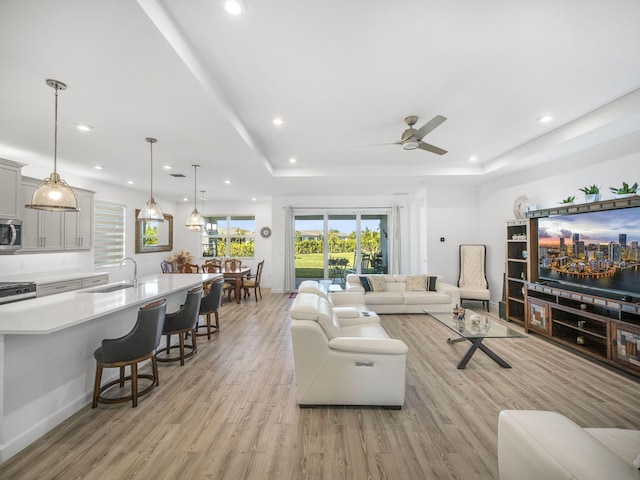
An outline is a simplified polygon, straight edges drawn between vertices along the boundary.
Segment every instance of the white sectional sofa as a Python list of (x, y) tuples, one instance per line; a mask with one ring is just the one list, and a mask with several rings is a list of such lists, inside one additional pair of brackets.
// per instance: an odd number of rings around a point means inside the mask
[(320, 286), (315, 292), (307, 286), (297, 293), (290, 311), (292, 340), (298, 404), (302, 406), (327, 405), (373, 405), (399, 409), (404, 404), (405, 392), (405, 379), (407, 346), (401, 340), (391, 339), (380, 323), (380, 318), (373, 312), (369, 312), (363, 305), (343, 303), (340, 307), (334, 305), (331, 299), (338, 298), (342, 301), (354, 301), (363, 295), (332, 294), (329, 298)]
[(505, 410), (500, 412), (498, 424), (498, 456), (500, 480), (554, 480), (558, 479), (577, 480), (601, 480), (605, 479), (628, 480), (640, 480), (639, 466), (632, 463), (640, 461), (640, 431), (615, 428), (582, 428), (567, 417), (555, 412), (526, 410)]
[[(460, 295), (457, 287), (444, 282), (441, 276), (435, 274), (435, 291), (429, 291), (427, 282), (429, 275), (400, 275), (378, 274), (361, 275), (349, 274), (346, 281), (346, 292), (363, 292), (366, 306), (380, 314), (423, 313), (424, 309), (436, 312), (451, 312), (456, 305), (460, 305)], [(379, 286), (374, 290), (366, 291), (360, 277), (367, 278)]]

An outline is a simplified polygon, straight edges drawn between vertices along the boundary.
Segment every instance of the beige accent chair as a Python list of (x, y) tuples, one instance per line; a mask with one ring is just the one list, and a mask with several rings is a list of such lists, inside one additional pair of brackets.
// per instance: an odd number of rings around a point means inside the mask
[(461, 303), (465, 300), (473, 300), (482, 301), (485, 308), (489, 311), (490, 292), (486, 275), (486, 245), (460, 245), (460, 259), (459, 263), (460, 271), (458, 282), (458, 286)]

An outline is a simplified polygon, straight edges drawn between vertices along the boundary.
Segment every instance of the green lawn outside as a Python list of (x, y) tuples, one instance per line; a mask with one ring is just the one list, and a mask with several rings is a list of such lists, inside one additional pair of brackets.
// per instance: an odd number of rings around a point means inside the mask
[[(295, 273), (297, 278), (323, 278), (324, 274), (323, 266), (324, 264), (324, 255), (320, 253), (315, 254), (296, 254), (295, 259)], [(330, 258), (346, 258), (350, 264), (346, 267), (351, 269), (354, 256), (354, 252), (348, 252), (344, 253), (337, 253), (331, 254)]]

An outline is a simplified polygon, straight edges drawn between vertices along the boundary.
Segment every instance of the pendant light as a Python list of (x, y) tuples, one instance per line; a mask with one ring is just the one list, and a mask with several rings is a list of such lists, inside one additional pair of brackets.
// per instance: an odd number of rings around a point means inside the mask
[(197, 232), (201, 232), (205, 223), (204, 219), (198, 211), (196, 206), (197, 200), (196, 194), (197, 180), (197, 168), (199, 168), (199, 165), (193, 164), (194, 170), (194, 208), (192, 212), (188, 218), (186, 224), (190, 231)]
[(150, 192), (150, 198), (140, 211), (137, 218), (139, 220), (151, 220), (161, 222), (165, 222), (164, 216), (159, 206), (155, 201), (153, 194), (153, 144), (157, 142), (157, 139), (148, 137), (144, 139), (150, 144), (150, 162), (151, 166), (150, 175), (150, 181), (151, 185)]
[(30, 203), (25, 205), (26, 208), (38, 209), (40, 210), (64, 212), (78, 212), (77, 200), (73, 191), (69, 185), (63, 180), (62, 180), (57, 172), (57, 141), (58, 119), (58, 90), (66, 90), (67, 86), (63, 83), (57, 80), (47, 79), (46, 84), (55, 89), (55, 116), (54, 139), (54, 170), (49, 177), (44, 179), (38, 186), (34, 192)]

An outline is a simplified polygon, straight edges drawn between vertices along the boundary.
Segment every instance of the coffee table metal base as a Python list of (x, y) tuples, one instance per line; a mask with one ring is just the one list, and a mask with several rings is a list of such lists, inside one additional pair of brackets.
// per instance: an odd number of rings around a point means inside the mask
[(493, 351), (483, 343), (484, 338), (466, 339), (462, 337), (454, 340), (448, 339), (448, 344), (457, 343), (464, 340), (468, 340), (471, 344), (456, 367), (463, 370), (477, 349), (482, 351), (503, 368), (511, 368), (511, 366)]

